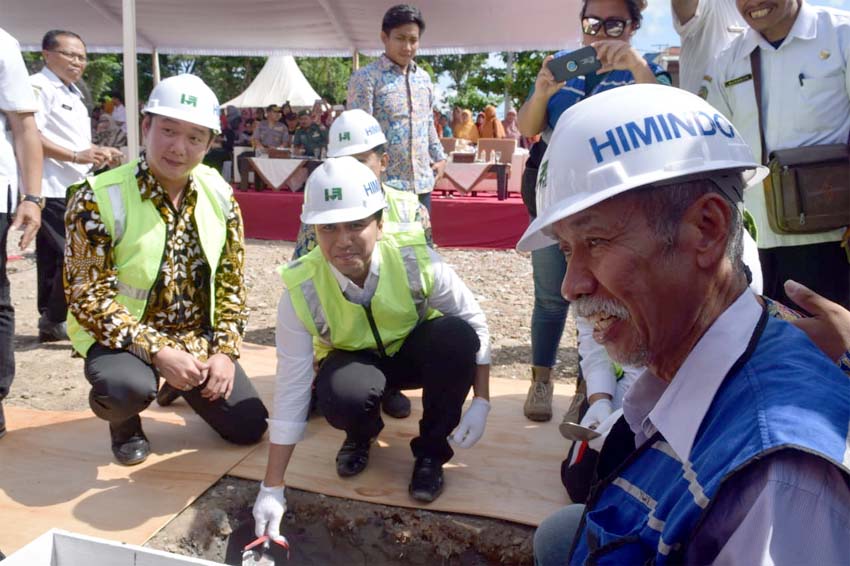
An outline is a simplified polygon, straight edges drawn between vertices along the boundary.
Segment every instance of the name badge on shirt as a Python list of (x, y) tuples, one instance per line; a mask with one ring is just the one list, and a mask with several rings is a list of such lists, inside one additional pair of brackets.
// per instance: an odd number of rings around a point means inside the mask
[(735, 78), (725, 82), (724, 86), (728, 88), (748, 81), (753, 79), (753, 74), (747, 74), (742, 76)]
[(62, 108), (70, 111), (74, 109), (69, 105), (65, 104), (64, 104), (61, 105)]

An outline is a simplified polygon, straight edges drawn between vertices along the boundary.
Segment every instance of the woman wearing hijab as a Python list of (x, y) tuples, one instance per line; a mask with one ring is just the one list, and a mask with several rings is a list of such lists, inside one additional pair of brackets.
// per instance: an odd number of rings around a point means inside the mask
[(510, 109), (507, 113), (504, 121), (502, 122), (506, 138), (515, 139), (519, 146), (522, 136), (517, 123), (517, 113), (515, 109)]
[(476, 125), (472, 122), (470, 110), (463, 110), (462, 115), (461, 122), (453, 132), (455, 138), (462, 138), (468, 140), (472, 143), (477, 144), (479, 137), (479, 133)]
[(477, 129), (479, 133), (479, 137), (481, 137), (481, 133), (485, 120), (485, 116), (483, 112), (479, 112), (477, 116), (475, 124)]
[(506, 137), (506, 133), (502, 124), (499, 120), (496, 114), (496, 107), (489, 105), (484, 108), (484, 122), (481, 127), (479, 132), (481, 138), (490, 138), (501, 139)]
[(457, 106), (455, 106), (452, 111), (452, 115), (450, 123), (451, 130), (455, 133), (463, 122), (463, 112), (461, 108)]

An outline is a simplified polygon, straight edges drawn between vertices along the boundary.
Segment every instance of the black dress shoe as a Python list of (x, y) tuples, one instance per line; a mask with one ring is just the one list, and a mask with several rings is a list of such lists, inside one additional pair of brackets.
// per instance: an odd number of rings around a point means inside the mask
[(398, 389), (387, 389), (384, 394), (381, 401), (382, 408), (385, 413), (395, 418), (405, 418), (411, 414), (411, 401)]
[(172, 404), (176, 400), (182, 396), (182, 392), (164, 381), (156, 396), (156, 402), (161, 407), (166, 407)]
[(370, 440), (364, 441), (354, 440), (347, 437), (337, 454), (336, 459), (336, 464), (337, 472), (340, 477), (350, 477), (359, 474), (366, 468), (369, 458), (369, 453), (371, 444)]
[(110, 424), (111, 444), (113, 454), (119, 463), (126, 466), (130, 466), (139, 464), (145, 461), (151, 452), (150, 444), (143, 431), (141, 425), (141, 421), (139, 417), (135, 416), (128, 421), (117, 425)]
[(38, 342), (43, 343), (68, 340), (69, 338), (67, 332), (67, 322), (52, 322), (42, 315), (38, 322)]
[(432, 502), (442, 493), (443, 487), (443, 473), (442, 464), (435, 459), (424, 457), (416, 459), (414, 466), (412, 477), (409, 487), (409, 493), (414, 499), (424, 502)]

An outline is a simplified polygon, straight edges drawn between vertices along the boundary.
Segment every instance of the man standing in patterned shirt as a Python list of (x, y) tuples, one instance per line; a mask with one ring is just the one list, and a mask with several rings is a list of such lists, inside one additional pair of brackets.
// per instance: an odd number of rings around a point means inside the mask
[(75, 351), (85, 358), (85, 376), (91, 385), (90, 406), (97, 416), (109, 422), (113, 454), (121, 465), (140, 464), (150, 454), (150, 445), (143, 431), (139, 415), (157, 396), (159, 377), (164, 379), (163, 389), (183, 396), (189, 405), (226, 440), (240, 445), (258, 442), (266, 429), (267, 410), (237, 361), (247, 317), (244, 271), (245, 250), (241, 214), (231, 188), (215, 170), (200, 164), (220, 127), (217, 97), (198, 77), (182, 74), (161, 81), (149, 97), (142, 126), (147, 150), (138, 160), (71, 187), (66, 221), (65, 288), (69, 307), (68, 330)]
[(430, 76), (415, 63), (414, 59), (425, 24), (420, 10), (413, 5), (398, 5), (389, 9), (383, 17), (381, 39), (385, 47), (385, 53), (375, 61), (353, 74), (348, 85), (348, 109), (363, 109), (377, 119), (388, 140), (389, 164), (383, 180), (401, 189), (418, 193), (421, 202), (430, 210), (431, 192), (436, 182), (443, 174), (446, 158), (433, 121), (434, 95)]

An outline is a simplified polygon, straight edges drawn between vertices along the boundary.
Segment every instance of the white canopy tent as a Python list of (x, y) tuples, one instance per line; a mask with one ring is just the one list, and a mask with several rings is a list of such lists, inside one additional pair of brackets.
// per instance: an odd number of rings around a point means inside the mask
[(222, 106), (249, 107), (265, 107), (272, 104), (281, 104), (288, 100), (292, 106), (308, 106), (313, 104), (317, 99), (321, 98), (304, 76), (291, 55), (269, 57), (266, 63), (248, 88), (236, 97), (222, 104)]
[[(380, 26), (384, 11), (400, 0), (243, 0), (236, 3), (226, 0), (0, 0), (1, 26), (18, 39), (23, 49), (39, 51), (42, 34), (53, 28), (72, 30), (82, 36), (90, 52), (125, 52), (125, 102), (128, 112), (128, 137), (131, 155), (137, 155), (137, 87), (135, 57), (136, 51), (172, 54), (345, 56), (358, 52), (375, 55), (381, 53)], [(560, 49), (578, 46), (580, 0), (421, 0), (416, 3), (422, 11), (426, 26), (419, 53), (434, 54)]]

